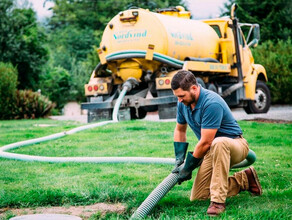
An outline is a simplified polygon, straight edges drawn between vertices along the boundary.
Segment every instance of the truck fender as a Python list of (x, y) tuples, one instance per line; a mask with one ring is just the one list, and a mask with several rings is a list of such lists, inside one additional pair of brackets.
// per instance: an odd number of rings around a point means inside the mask
[(260, 80), (264, 82), (267, 82), (268, 80), (265, 68), (262, 65), (258, 64), (252, 64), (252, 71), (246, 75), (246, 76), (244, 79), (245, 95), (246, 99), (254, 100), (255, 98), (255, 93), (257, 80)]

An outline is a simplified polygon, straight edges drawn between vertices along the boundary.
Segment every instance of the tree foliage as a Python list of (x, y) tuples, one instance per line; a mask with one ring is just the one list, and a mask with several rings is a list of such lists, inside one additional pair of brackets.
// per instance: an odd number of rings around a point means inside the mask
[(17, 81), (17, 69), (15, 68), (10, 64), (8, 64), (0, 62), (0, 119), (8, 119), (11, 117), (11, 113), (14, 109), (14, 104), (16, 99)]
[(253, 53), (256, 61), (261, 64), (265, 67), (268, 74), (269, 79), (268, 84), (271, 91), (272, 97), (272, 102), (280, 104), (292, 104), (292, 86), (291, 88), (292, 82), (292, 43), (291, 39), (286, 40), (288, 41), (280, 40), (276, 43), (275, 43), (270, 40), (267, 41), (258, 46), (258, 48), (254, 49)]
[(167, 1), (157, 0), (155, 1), (143, 0), (82, 0), (84, 1), (77, 0), (50, 0), (56, 4), (53, 8), (53, 15), (49, 23), (52, 29), (61, 28), (68, 26), (75, 26), (81, 28), (88, 28), (94, 30), (103, 30), (108, 22), (113, 17), (119, 12), (127, 9), (131, 7), (136, 7), (148, 9), (152, 11), (158, 8), (162, 8), (179, 5), (185, 5), (179, 0)]
[(228, 12), (223, 13), (223, 15), (229, 15), (230, 8), (233, 3), (238, 3), (238, 8), (236, 14), (240, 22), (245, 23), (243, 22), (252, 23), (256, 23), (260, 24), (261, 30), (261, 41), (271, 40), (275, 42), (279, 39), (288, 40), (288, 38), (292, 38), (292, 15), (292, 1), (282, 0), (275, 0), (271, 1), (267, 0), (229, 0), (229, 2), (225, 4), (225, 8)]
[(38, 81), (38, 75), (41, 71), (41, 67), (46, 63), (48, 56), (48, 52), (45, 46), (46, 36), (39, 26), (36, 20), (36, 13), (31, 9), (25, 9), (14, 8), (14, 0), (1, 0), (0, 3), (0, 61), (12, 63), (18, 70), (19, 89), (28, 88), (35, 89)]
[(85, 98), (84, 93), (84, 85), (88, 80), (88, 72), (93, 70), (88, 69), (86, 65), (82, 62), (76, 63), (74, 59), (69, 62), (71, 72), (59, 66), (55, 67), (48, 66), (46, 70), (40, 77), (40, 81), (43, 82), (38, 86), (41, 90), (42, 94), (44, 94), (50, 98), (56, 105), (57, 109), (63, 108), (65, 104), (69, 101), (81, 101)]
[(41, 95), (37, 92), (33, 92), (30, 90), (17, 90), (17, 69), (9, 63), (0, 62), (0, 120), (7, 119), (12, 119), (35, 118), (44, 117), (50, 114), (51, 111), (54, 106), (54, 104), (45, 97)]
[(62, 108), (66, 102), (68, 98), (70, 91), (70, 75), (67, 70), (61, 67), (55, 67), (47, 69), (47, 74), (42, 74), (41, 76), (41, 80), (42, 84), (40, 84), (40, 88), (42, 93), (48, 96), (52, 101), (56, 103), (57, 107), (58, 108)]
[(61, 29), (57, 29), (50, 32), (49, 37), (49, 41), (51, 57), (54, 66), (61, 66), (67, 70), (71, 70), (71, 66), (72, 60), (83, 61), (87, 60), (87, 55), (92, 51), (93, 45), (97, 45), (97, 40), (94, 36), (94, 30), (87, 28), (81, 29), (74, 27), (65, 27)]

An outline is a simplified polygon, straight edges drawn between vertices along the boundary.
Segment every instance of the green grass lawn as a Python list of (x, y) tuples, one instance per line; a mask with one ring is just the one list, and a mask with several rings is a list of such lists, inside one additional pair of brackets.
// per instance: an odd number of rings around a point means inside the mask
[[(4, 159), (0, 159), (0, 208), (11, 207), (67, 206), (74, 205), (87, 205), (99, 202), (114, 203), (121, 203), (127, 207), (123, 214), (108, 213), (104, 216), (96, 215), (90, 219), (128, 219), (158, 184), (173, 170), (171, 165), (121, 163), (117, 164), (71, 163), (54, 163), (26, 162)], [(244, 132), (244, 137), (248, 140), (250, 147), (257, 155), (257, 160), (254, 164), (259, 176), (263, 189), (263, 195), (259, 197), (251, 197), (246, 191), (237, 196), (227, 199), (227, 210), (220, 218), (225, 219), (291, 219), (292, 201), (292, 163), (291, 159), (292, 147), (292, 124), (274, 124), (240, 121), (240, 125)], [(124, 156), (163, 157), (168, 158), (174, 156), (172, 140), (175, 123), (171, 122), (126, 121), (83, 131), (60, 139), (15, 149), (10, 152), (33, 155), (51, 156)], [(210, 201), (200, 201), (190, 202), (189, 197), (192, 184), (192, 180), (176, 186), (161, 200), (148, 217), (150, 219), (210, 219), (205, 213)], [(47, 119), (40, 120), (0, 121), (0, 146), (20, 141), (44, 136), (73, 128), (82, 125), (76, 122), (55, 121)], [(189, 128), (188, 131), (189, 151), (198, 142)], [(11, 213), (7, 212), (3, 219), (9, 219)]]

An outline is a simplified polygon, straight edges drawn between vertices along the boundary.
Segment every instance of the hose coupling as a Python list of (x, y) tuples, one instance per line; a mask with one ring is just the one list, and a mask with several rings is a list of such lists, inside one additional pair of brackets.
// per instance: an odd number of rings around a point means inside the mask
[(124, 87), (128, 87), (127, 88), (128, 93), (130, 91), (134, 88), (139, 85), (139, 83), (136, 78), (132, 77), (128, 78), (126, 82), (125, 81), (122, 87), (124, 90)]

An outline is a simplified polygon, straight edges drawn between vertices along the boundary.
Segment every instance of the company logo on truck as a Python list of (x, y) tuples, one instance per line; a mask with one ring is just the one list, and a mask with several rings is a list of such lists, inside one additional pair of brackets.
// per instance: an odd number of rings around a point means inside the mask
[(114, 39), (118, 41), (118, 42), (131, 41), (140, 40), (138, 39), (145, 38), (147, 35), (147, 30), (145, 29), (143, 30), (133, 30), (119, 31), (114, 33), (113, 35)]
[(184, 32), (173, 30), (169, 30), (169, 33), (172, 38), (174, 38), (175, 41), (174, 42), (175, 45), (184, 46), (191, 46), (191, 42), (189, 42), (194, 40), (194, 39), (191, 32)]
[(194, 40), (191, 33), (183, 33), (179, 31), (173, 32), (174, 31), (170, 31), (170, 33), (171, 37), (176, 39), (183, 40), (190, 40), (190, 41)]

